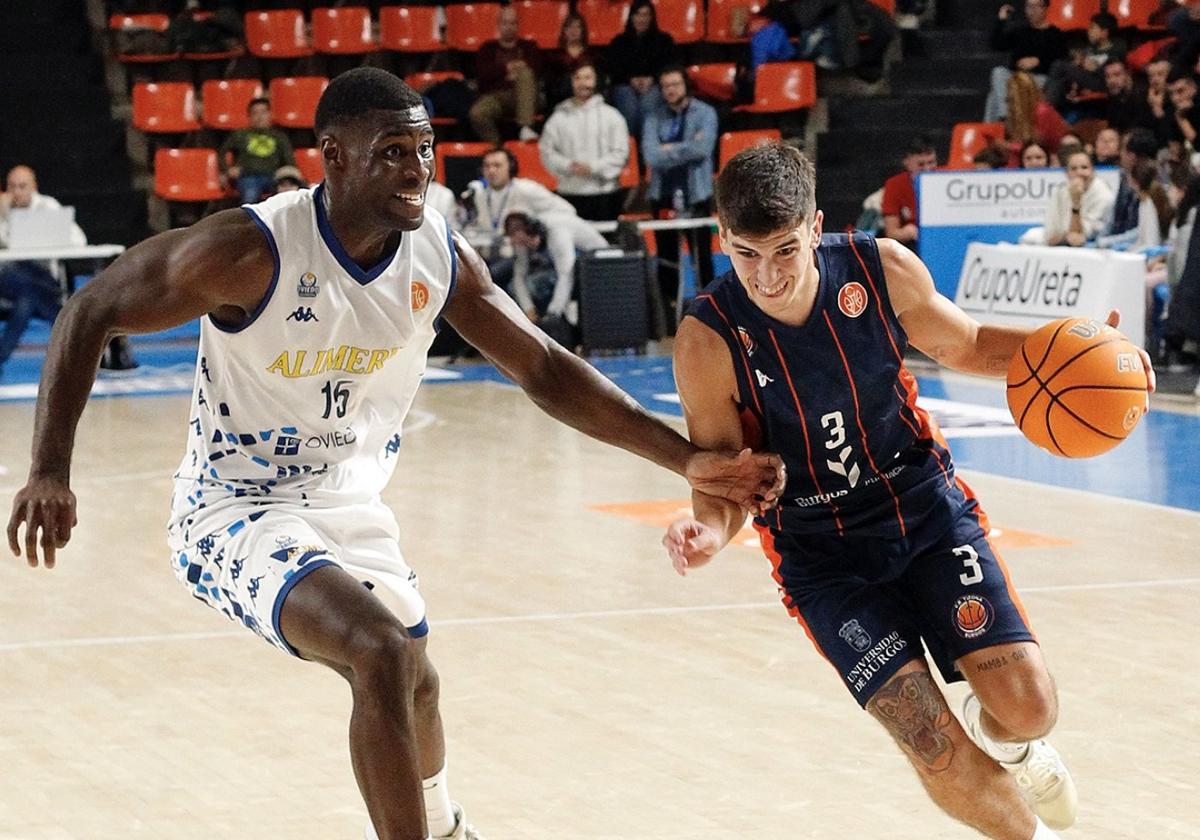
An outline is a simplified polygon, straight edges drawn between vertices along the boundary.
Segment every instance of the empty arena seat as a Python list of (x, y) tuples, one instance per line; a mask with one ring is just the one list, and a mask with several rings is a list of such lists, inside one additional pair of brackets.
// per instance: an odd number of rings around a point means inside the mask
[(294, 58), (307, 56), (312, 54), (307, 35), (303, 14), (297, 8), (283, 10), (247, 12), (244, 18), (247, 48), (253, 55), (263, 58)]
[(164, 149), (157, 149), (155, 157), (154, 193), (161, 198), (172, 201), (210, 201), (225, 197), (226, 193), (222, 188), (220, 182), (216, 150), (204, 148)]
[(733, 110), (745, 113), (777, 113), (812, 107), (817, 102), (816, 89), (815, 66), (811, 61), (766, 63), (759, 67), (755, 80), (753, 104), (738, 106)]
[(702, 0), (654, 0), (655, 9), (659, 26), (662, 30), (670, 33), (677, 44), (694, 43), (703, 40), (705, 32), (705, 14)]
[(437, 7), (429, 6), (386, 6), (381, 8), (379, 13), (380, 35), (380, 46), (387, 50), (402, 52), (438, 52), (446, 50), (446, 45), (442, 39)]
[(314, 147), (296, 148), (294, 152), (297, 166), (310, 185), (314, 185), (323, 181), (324, 175), (320, 149)]
[(558, 47), (561, 25), (568, 12), (568, 3), (552, 0), (518, 0), (512, 4), (517, 10), (519, 37), (535, 41), (541, 49), (553, 49)]
[(133, 114), (132, 125), (146, 133), (184, 133), (201, 128), (197, 118), (195, 90), (190, 82), (165, 82), (161, 83), (138, 83), (134, 85), (132, 98)]
[(1003, 123), (964, 122), (954, 125), (950, 148), (945, 168), (952, 169), (970, 169), (974, 167), (973, 159), (976, 154), (988, 145), (1005, 141), (1005, 128)]
[(252, 100), (263, 96), (264, 91), (260, 82), (255, 79), (232, 79), (230, 80), (209, 80), (204, 82), (201, 89), (203, 110), (203, 124), (207, 127), (224, 130), (232, 130), (246, 128), (249, 124), (247, 109)]
[(464, 80), (464, 75), (458, 71), (422, 71), (409, 74), (403, 78), (408, 85), (418, 92), (422, 92), (438, 82), (449, 80)]
[(783, 137), (778, 129), (764, 129), (730, 132), (724, 132), (719, 139), (719, 168), (723, 168), (730, 158), (745, 149), (779, 140)]
[(529, 178), (552, 190), (557, 188), (557, 177), (545, 167), (541, 157), (537, 141), (525, 141), (513, 140), (504, 143), (504, 148), (511, 152), (517, 160), (521, 177)]
[(1100, 12), (1100, 0), (1057, 0), (1057, 2), (1051, 3), (1047, 12), (1047, 20), (1053, 25), (1063, 30), (1078, 30), (1087, 28), (1091, 17)]
[(624, 29), (629, 10), (629, 3), (616, 0), (579, 0), (576, 7), (587, 23), (590, 44), (603, 45), (610, 43), (612, 39)]
[(497, 31), (497, 21), (500, 9), (500, 3), (469, 3), (449, 5), (445, 7), (446, 21), (446, 43), (452, 49), (467, 52), (476, 52), (481, 44), (496, 37)]
[[(140, 14), (113, 14), (107, 22), (112, 42), (114, 55), (121, 63), (155, 63), (168, 61), (177, 57), (178, 53), (170, 50), (163, 35), (169, 27), (170, 19), (166, 14), (152, 13)], [(158, 37), (150, 37), (150, 44), (139, 44), (138, 32), (151, 33)]]
[(317, 76), (301, 76), (299, 77), (282, 77), (271, 80), (269, 89), (273, 115), (273, 122), (277, 125), (289, 128), (312, 128), (318, 101), (328, 83), (328, 78)]
[(731, 62), (690, 65), (686, 70), (691, 90), (700, 96), (724, 101), (733, 100), (735, 93), (736, 65)]
[(345, 6), (333, 8), (329, 7), (314, 8), (311, 16), (312, 46), (319, 54), (354, 55), (375, 52), (378, 48), (373, 36), (370, 9), (364, 6)]
[(1109, 0), (1109, 10), (1116, 18), (1119, 27), (1124, 28), (1130, 27), (1145, 30), (1160, 30), (1165, 28), (1163, 16), (1157, 14), (1163, 5), (1159, 0)]
[[(750, 21), (761, 9), (765, 3), (760, 0), (709, 0), (706, 22), (706, 41), (716, 43), (739, 43), (748, 42), (751, 30)], [(739, 34), (734, 34), (735, 17), (745, 16), (746, 30)]]

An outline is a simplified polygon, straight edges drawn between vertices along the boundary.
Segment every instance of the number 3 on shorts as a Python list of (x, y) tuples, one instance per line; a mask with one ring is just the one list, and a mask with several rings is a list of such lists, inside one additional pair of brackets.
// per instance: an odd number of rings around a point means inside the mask
[(983, 573), (978, 553), (971, 545), (967, 544), (953, 549), (954, 555), (962, 560), (965, 570), (960, 576), (960, 582), (964, 585), (970, 585), (978, 583), (983, 580)]

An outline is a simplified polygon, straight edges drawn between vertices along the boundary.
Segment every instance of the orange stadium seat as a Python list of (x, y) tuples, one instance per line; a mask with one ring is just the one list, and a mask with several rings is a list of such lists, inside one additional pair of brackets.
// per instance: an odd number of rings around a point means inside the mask
[(655, 0), (655, 6), (659, 27), (672, 35), (677, 44), (694, 43), (703, 40), (705, 31), (705, 18), (702, 0)]
[(297, 8), (271, 11), (247, 12), (244, 18), (247, 47), (253, 55), (263, 58), (293, 58), (309, 56), (312, 52), (307, 38), (305, 21), (302, 13)]
[(464, 80), (464, 75), (459, 71), (423, 71), (406, 75), (404, 81), (416, 91), (423, 92), (431, 86), (439, 82), (449, 80)]
[(626, 164), (619, 177), (618, 183), (621, 188), (636, 188), (640, 182), (640, 177), (638, 167), (638, 147), (637, 142), (631, 135), (629, 138), (629, 156)]
[(312, 147), (294, 149), (297, 166), (310, 186), (323, 181), (324, 175), (320, 149)]
[(466, 52), (475, 52), (483, 42), (497, 38), (497, 21), (500, 9), (500, 3), (469, 3), (449, 5), (445, 7), (446, 21), (446, 44), (453, 49)]
[(870, 2), (889, 14), (890, 16), (895, 17), (896, 7), (896, 0), (870, 0)]
[(1086, 29), (1092, 16), (1100, 12), (1100, 0), (1059, 0), (1051, 4), (1047, 13), (1047, 18), (1050, 23), (1065, 31)]
[(442, 40), (437, 7), (429, 6), (385, 6), (379, 10), (380, 36), (380, 44), (384, 49), (401, 52), (440, 52), (447, 48)]
[(624, 29), (629, 10), (629, 3), (615, 0), (579, 0), (576, 7), (587, 23), (590, 42), (595, 45), (606, 45)]
[(183, 133), (199, 129), (201, 124), (197, 118), (195, 90), (190, 82), (168, 82), (164, 83), (138, 83), (134, 85), (132, 98), (134, 127), (149, 133)]
[(346, 6), (334, 8), (325, 7), (312, 9), (311, 22), (313, 47), (317, 53), (343, 55), (358, 55), (376, 51), (378, 47), (373, 37), (370, 10), (364, 6)]
[(688, 80), (693, 92), (703, 97), (724, 101), (733, 100), (735, 93), (736, 66), (733, 62), (690, 65), (687, 69)]
[(328, 78), (317, 76), (278, 77), (270, 82), (270, 97), (272, 104), (273, 120), (276, 125), (291, 128), (312, 128), (318, 101), (328, 83)]
[[(750, 23), (750, 19), (759, 12), (765, 3), (760, 0), (709, 0), (706, 28), (706, 41), (716, 43), (741, 43), (748, 42), (750, 32), (754, 30)], [(743, 35), (733, 35), (733, 24), (735, 9), (743, 9), (747, 19), (747, 29)]]
[(781, 132), (777, 129), (764, 129), (732, 132), (724, 132), (719, 139), (719, 168), (723, 168), (730, 158), (742, 150), (781, 139)]
[(558, 47), (559, 35), (562, 22), (568, 11), (567, 3), (554, 0), (517, 0), (513, 4), (517, 11), (518, 21), (518, 29), (520, 37), (534, 40), (541, 49), (553, 49)]
[(1152, 62), (1159, 52), (1174, 44), (1177, 39), (1173, 37), (1168, 37), (1145, 42), (1136, 48), (1129, 51), (1124, 58), (1129, 70), (1135, 73), (1143, 72), (1148, 64)]
[(1124, 28), (1130, 27), (1145, 30), (1161, 30), (1166, 28), (1160, 16), (1156, 17), (1153, 23), (1152, 18), (1162, 6), (1161, 0), (1116, 0), (1109, 3), (1109, 10), (1116, 18), (1119, 27)]
[(974, 155), (990, 144), (1004, 141), (1005, 127), (1003, 123), (987, 123), (966, 122), (956, 124), (953, 130), (948, 158), (946, 164), (946, 169), (970, 169), (974, 167), (973, 159)]
[(226, 195), (220, 184), (216, 150), (203, 148), (165, 149), (157, 149), (155, 158), (154, 193), (161, 198), (173, 201), (209, 201), (219, 199)]
[(452, 157), (460, 157), (481, 159), (485, 154), (494, 148), (491, 144), (484, 142), (447, 142), (437, 144), (435, 152), (435, 158), (437, 166), (437, 171), (444, 179), (445, 175), (445, 159)]
[(203, 108), (203, 124), (207, 127), (224, 130), (232, 130), (246, 128), (249, 124), (247, 111), (250, 101), (263, 96), (263, 89), (261, 83), (255, 79), (214, 80), (204, 81), (201, 89)]
[(755, 79), (755, 94), (753, 104), (737, 106), (734, 112), (749, 113), (777, 113), (812, 107), (816, 102), (815, 65), (810, 61), (766, 63), (760, 66)]
[(551, 190), (557, 189), (557, 179), (555, 175), (546, 169), (541, 158), (537, 141), (525, 141), (513, 140), (504, 143), (504, 148), (511, 152), (518, 161), (520, 176), (534, 180)]
[[(170, 20), (166, 14), (146, 13), (142, 14), (113, 15), (109, 18), (108, 27), (115, 40), (118, 33), (128, 33), (135, 30), (147, 30), (158, 33), (165, 33), (169, 26)], [(115, 56), (121, 63), (153, 63), (169, 61), (177, 57), (176, 52), (150, 53), (124, 53), (114, 49)]]

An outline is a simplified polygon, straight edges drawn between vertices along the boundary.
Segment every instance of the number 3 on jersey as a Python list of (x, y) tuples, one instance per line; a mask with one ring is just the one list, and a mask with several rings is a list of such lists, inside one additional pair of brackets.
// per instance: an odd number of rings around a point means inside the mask
[(338, 419), (346, 416), (349, 396), (349, 381), (345, 380), (331, 381), (326, 382), (321, 391), (325, 398), (325, 406), (322, 418), (328, 419), (335, 414)]
[(860, 476), (860, 471), (856, 462), (848, 460), (852, 450), (849, 445), (845, 445), (846, 439), (843, 412), (837, 411), (822, 416), (821, 421), (822, 427), (829, 431), (830, 438), (825, 444), (826, 449), (836, 452), (837, 460), (827, 459), (827, 466), (833, 472), (846, 477), (851, 488), (856, 487)]

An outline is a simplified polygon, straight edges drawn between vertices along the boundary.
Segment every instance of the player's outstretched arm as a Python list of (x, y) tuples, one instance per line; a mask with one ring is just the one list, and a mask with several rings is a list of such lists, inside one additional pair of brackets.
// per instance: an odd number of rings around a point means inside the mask
[(740, 446), (725, 452), (703, 452), (643, 409), (635, 400), (581, 359), (559, 346), (529, 322), (509, 297), (491, 281), (486, 265), (468, 244), (455, 233), (459, 264), (458, 283), (444, 314), (449, 323), (551, 416), (594, 438), (622, 448), (686, 477), (693, 488), (730, 499), (747, 508), (772, 505), (783, 487), (782, 463), (778, 456), (739, 452)]
[[(674, 368), (677, 387), (692, 442), (706, 449), (742, 450), (744, 439), (736, 403), (736, 381), (729, 352), (722, 339), (707, 326), (694, 318), (685, 318), (679, 327), (674, 348)], [(680, 518), (671, 523), (662, 541), (676, 571), (681, 575), (710, 561), (733, 537), (745, 522), (747, 509), (728, 500), (697, 491), (692, 491), (693, 516)]]
[[(930, 273), (922, 261), (908, 249), (894, 242), (877, 239), (891, 303), (912, 345), (945, 366), (961, 371), (995, 377), (1004, 377), (1013, 356), (1036, 327), (979, 323), (937, 291)], [(1155, 391), (1156, 379), (1149, 355), (1143, 350), (1139, 350), (1147, 375), (1149, 392)], [(1121, 319), (1118, 311), (1108, 312), (1107, 323), (1115, 328)]]
[[(165, 232), (130, 249), (67, 302), (54, 324), (38, 394), (30, 471), (26, 486), (16, 495), (7, 530), (9, 546), (18, 557), (24, 542), (26, 560), (32, 567), (39, 564), (38, 545), (46, 568), (54, 567), (56, 550), (65, 546), (76, 523), (75, 498), (69, 487), (71, 459), (76, 428), (95, 378), (102, 349), (113, 335), (159, 331), (211, 313), (234, 324), (255, 308), (266, 292), (275, 267), (266, 240), (242, 209), (215, 214), (188, 229)], [(25, 527), (23, 541), (18, 536), (22, 523)]]

